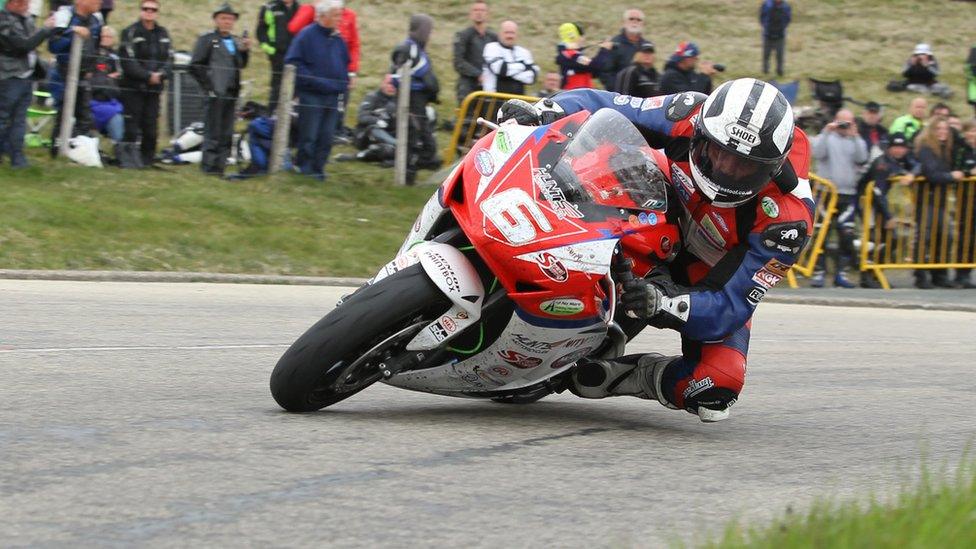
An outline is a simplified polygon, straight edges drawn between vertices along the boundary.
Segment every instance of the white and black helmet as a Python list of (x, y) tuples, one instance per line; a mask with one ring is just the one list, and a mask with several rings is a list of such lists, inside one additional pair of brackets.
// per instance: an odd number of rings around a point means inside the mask
[(741, 204), (753, 198), (779, 171), (792, 145), (794, 132), (794, 121), (792, 109), (788, 101), (773, 85), (751, 78), (743, 78), (724, 83), (711, 94), (705, 102), (695, 123), (695, 130), (690, 149), (689, 159), (693, 178), (700, 192), (716, 205), (729, 207)]

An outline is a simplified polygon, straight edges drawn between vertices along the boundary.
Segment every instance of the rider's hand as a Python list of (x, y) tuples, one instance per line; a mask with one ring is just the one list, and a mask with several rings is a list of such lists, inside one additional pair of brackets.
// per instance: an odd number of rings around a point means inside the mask
[(549, 124), (565, 116), (565, 112), (552, 99), (543, 99), (534, 105), (520, 99), (511, 99), (502, 104), (496, 115), (497, 124), (502, 124), (512, 120), (521, 125), (536, 126)]
[(622, 287), (621, 305), (628, 316), (645, 320), (649, 325), (659, 328), (681, 329), (688, 317), (690, 305), (689, 290), (674, 283), (666, 267), (658, 267), (644, 279), (634, 279), (624, 280)]
[(622, 284), (623, 293), (621, 297), (621, 305), (629, 317), (641, 319), (648, 322), (660, 312), (664, 294), (659, 288), (648, 280), (636, 278), (626, 281)]

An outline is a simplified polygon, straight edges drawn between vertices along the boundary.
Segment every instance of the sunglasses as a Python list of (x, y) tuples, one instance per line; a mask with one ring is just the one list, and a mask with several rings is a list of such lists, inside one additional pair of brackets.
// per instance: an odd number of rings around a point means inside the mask
[(156, 13), (160, 10), (159, 9), (154, 7), (143, 7), (142, 6), (141, 11), (152, 13)]
[(643, 18), (634, 17), (630, 17), (629, 16), (628, 21), (641, 22), (645, 21), (644, 20)]

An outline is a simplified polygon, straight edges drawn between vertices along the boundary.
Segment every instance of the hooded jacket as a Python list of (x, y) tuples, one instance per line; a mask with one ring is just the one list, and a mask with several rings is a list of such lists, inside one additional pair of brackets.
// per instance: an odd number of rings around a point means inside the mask
[(437, 102), (439, 91), (439, 83), (433, 71), (431, 61), (425, 50), (426, 43), (429, 39), (433, 26), (433, 20), (425, 14), (411, 15), (408, 37), (405, 41), (396, 47), (391, 55), (392, 65), (390, 70), (395, 85), (399, 86), (398, 68), (409, 61), (411, 68), (411, 91), (426, 93), (430, 102)]

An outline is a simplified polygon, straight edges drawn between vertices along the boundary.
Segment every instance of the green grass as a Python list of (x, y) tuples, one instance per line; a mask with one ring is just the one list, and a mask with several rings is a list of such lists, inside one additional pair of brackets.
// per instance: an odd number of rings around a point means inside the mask
[(166, 171), (91, 170), (45, 162), (44, 167), (18, 171), (0, 168), (5, 197), (0, 206), (0, 268), (238, 272), (245, 273), (353, 276), (369, 276), (395, 253), (417, 213), (432, 191), (433, 187), (401, 188), (388, 184), (389, 170), (357, 168), (354, 178), (344, 164), (335, 167), (326, 185), (291, 175), (234, 183), (201, 176), (195, 167), (174, 167)]
[(914, 487), (906, 488), (888, 502), (873, 499), (865, 504), (856, 502), (834, 503), (820, 501), (804, 514), (787, 513), (770, 525), (758, 527), (745, 527), (737, 523), (729, 524), (721, 538), (701, 546), (708, 549), (762, 548), (775, 549), (824, 548), (836, 549), (855, 548), (890, 549), (913, 548), (976, 548), (976, 464), (970, 463), (960, 467), (951, 479), (926, 472)]

